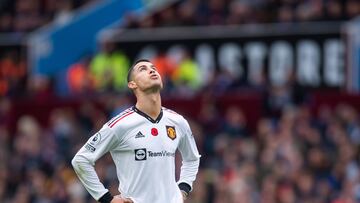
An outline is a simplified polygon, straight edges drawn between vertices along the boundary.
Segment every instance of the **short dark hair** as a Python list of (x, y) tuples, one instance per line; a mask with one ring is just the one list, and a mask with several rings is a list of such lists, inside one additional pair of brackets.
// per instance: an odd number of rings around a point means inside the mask
[(136, 61), (135, 61), (131, 67), (128, 71), (127, 78), (127, 82), (130, 82), (131, 78), (131, 75), (134, 68), (138, 63), (143, 62), (151, 62), (147, 59), (140, 59)]

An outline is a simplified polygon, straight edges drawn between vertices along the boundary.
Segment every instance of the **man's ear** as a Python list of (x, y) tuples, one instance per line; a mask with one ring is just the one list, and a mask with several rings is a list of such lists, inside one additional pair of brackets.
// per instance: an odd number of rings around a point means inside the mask
[(133, 90), (137, 88), (137, 84), (133, 81), (129, 81), (128, 84), (128, 88), (132, 90)]

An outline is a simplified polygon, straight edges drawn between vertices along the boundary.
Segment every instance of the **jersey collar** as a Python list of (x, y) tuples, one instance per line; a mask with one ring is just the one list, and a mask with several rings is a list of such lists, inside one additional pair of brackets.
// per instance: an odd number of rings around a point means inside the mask
[(153, 123), (159, 123), (163, 115), (163, 112), (162, 107), (160, 113), (156, 119), (155, 120), (145, 113), (140, 110), (134, 106), (133, 107), (134, 112), (135, 112), (144, 117), (148, 120)]

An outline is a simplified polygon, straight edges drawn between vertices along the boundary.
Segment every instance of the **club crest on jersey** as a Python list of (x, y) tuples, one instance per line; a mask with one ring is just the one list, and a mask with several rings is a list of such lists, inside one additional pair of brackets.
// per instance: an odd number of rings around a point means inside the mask
[(170, 139), (174, 140), (176, 137), (176, 131), (174, 126), (166, 126), (166, 129), (167, 135)]

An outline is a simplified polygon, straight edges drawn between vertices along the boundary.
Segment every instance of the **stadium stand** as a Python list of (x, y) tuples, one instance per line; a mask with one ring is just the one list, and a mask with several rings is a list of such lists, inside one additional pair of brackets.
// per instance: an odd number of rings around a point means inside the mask
[[(194, 59), (185, 54), (180, 58), (165, 57), (161, 54), (154, 58), (164, 75), (167, 88), (163, 96), (165, 106), (183, 113), (189, 120), (202, 157), (198, 177), (187, 203), (285, 203), (308, 202), (319, 203), (326, 202), (335, 203), (360, 202), (360, 92), (349, 94), (341, 87), (333, 88), (323, 87), (311, 88), (298, 84), (294, 81), (281, 86), (271, 85), (268, 80), (259, 79), (259, 85), (250, 85), (234, 78), (230, 72), (221, 72), (218, 66), (208, 81), (199, 81), (199, 66)], [(59, 97), (53, 79), (42, 75), (32, 75), (27, 66), (26, 54), (16, 48), (2, 46), (0, 53), (0, 202), (9, 203), (41, 202), (77, 203), (94, 202), (77, 179), (70, 165), (70, 160), (79, 147), (109, 119), (130, 105), (134, 99), (124, 90), (123, 78), (112, 79), (115, 83), (105, 84), (96, 80), (96, 74), (112, 75), (105, 68), (115, 68), (105, 64), (113, 63), (122, 68), (130, 65), (134, 57), (127, 56), (122, 47), (109, 51), (113, 54), (106, 58), (100, 51), (94, 56), (86, 56), (74, 62), (61, 82), (68, 83), (71, 92), (65, 97)], [(269, 23), (303, 23), (313, 21), (347, 22), (360, 14), (360, 2), (355, 0), (303, 0), (299, 1), (293, 0), (181, 0), (150, 15), (140, 16), (128, 14), (124, 29), (216, 25), (229, 25)], [(0, 3), (0, 32), (29, 32), (49, 22), (62, 22), (70, 20), (66, 10), (78, 8), (93, 1), (7, 0)], [(113, 194), (117, 194), (116, 172), (110, 157), (106, 156), (97, 163), (97, 173)]]

